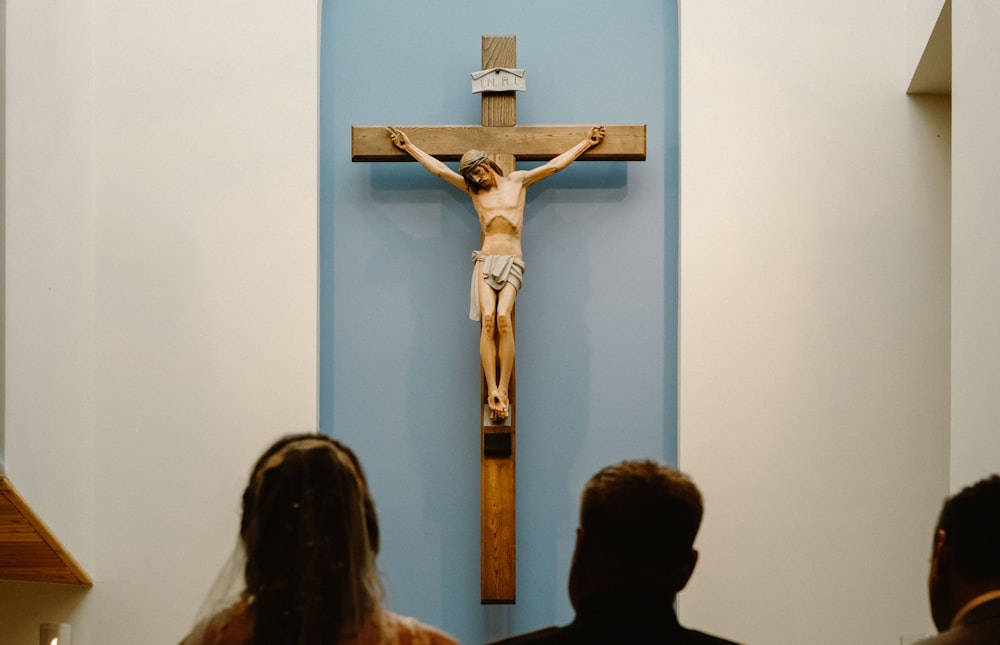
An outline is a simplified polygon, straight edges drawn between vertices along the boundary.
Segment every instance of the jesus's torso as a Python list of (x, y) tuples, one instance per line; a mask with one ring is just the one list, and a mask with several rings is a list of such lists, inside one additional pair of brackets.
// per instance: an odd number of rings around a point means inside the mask
[(521, 234), (524, 218), (524, 209), (526, 193), (524, 184), (518, 178), (506, 179), (498, 176), (497, 185), (472, 194), (472, 200), (480, 221), (483, 235), (481, 251), (487, 255), (510, 255), (518, 258), (522, 257)]

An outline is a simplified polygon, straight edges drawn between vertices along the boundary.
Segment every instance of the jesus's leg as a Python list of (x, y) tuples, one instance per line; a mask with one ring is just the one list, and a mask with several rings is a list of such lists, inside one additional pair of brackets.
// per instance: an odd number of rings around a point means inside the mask
[(517, 290), (514, 285), (507, 283), (498, 294), (496, 310), (497, 338), (497, 354), (499, 362), (499, 378), (497, 386), (499, 418), (503, 419), (509, 416), (509, 385), (513, 370), (515, 358), (515, 340), (513, 324), (513, 311)]
[(484, 280), (479, 283), (479, 294), (481, 321), (480, 349), (482, 368), (486, 383), (487, 395), (487, 402), (491, 411), (491, 419), (501, 419), (506, 416), (498, 416), (505, 407), (498, 394), (497, 373), (496, 316), (497, 294)]

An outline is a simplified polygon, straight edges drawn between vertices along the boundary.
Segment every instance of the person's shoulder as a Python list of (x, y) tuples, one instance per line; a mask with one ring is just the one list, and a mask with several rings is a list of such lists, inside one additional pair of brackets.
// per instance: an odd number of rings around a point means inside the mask
[[(614, 637), (602, 630), (593, 631), (577, 629), (575, 624), (565, 627), (550, 627), (493, 642), (487, 645), (556, 645), (586, 643), (610, 643), (615, 642)], [(741, 644), (698, 631), (684, 629), (682, 638), (676, 641), (671, 638), (670, 642), (679, 645), (739, 645)], [(639, 642), (632, 639), (640, 635), (629, 631), (627, 627), (622, 627), (621, 636), (628, 642)], [(642, 633), (643, 641), (662, 639), (665, 635)]]
[(525, 178), (529, 176), (530, 172), (529, 170), (515, 170), (502, 176), (505, 181), (514, 181), (523, 182)]
[(430, 626), (424, 625), (424, 633), (427, 635), (430, 645), (459, 645), (458, 641), (450, 635), (443, 631)]
[(253, 616), (245, 599), (242, 599), (235, 604), (203, 621), (183, 639), (180, 645), (203, 645), (213, 643), (241, 643), (250, 642), (253, 634), (254, 624)]
[(382, 618), (383, 627), (394, 633), (397, 641), (404, 644), (408, 643), (412, 645), (459, 645), (458, 641), (444, 631), (430, 625), (423, 623), (412, 617), (400, 615), (385, 611)]
[(740, 645), (739, 643), (696, 630), (686, 629), (688, 639), (682, 642), (686, 645)]

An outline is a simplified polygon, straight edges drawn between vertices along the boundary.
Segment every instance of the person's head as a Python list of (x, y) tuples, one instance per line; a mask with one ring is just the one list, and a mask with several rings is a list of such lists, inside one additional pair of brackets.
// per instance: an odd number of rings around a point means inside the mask
[(478, 150), (470, 150), (462, 155), (459, 164), (459, 172), (464, 178), (469, 189), (474, 193), (491, 185), (491, 171), (502, 177), (504, 172), (496, 163), (491, 160), (485, 152)]
[(603, 588), (624, 586), (636, 590), (648, 590), (673, 595), (685, 586), (698, 559), (693, 545), (703, 514), (703, 504), (700, 492), (691, 480), (675, 469), (649, 461), (624, 461), (602, 469), (588, 481), (582, 492), (576, 550), (570, 578), (570, 596), (574, 606), (585, 595)]
[(374, 561), (379, 545), (378, 517), (357, 455), (343, 444), (319, 433), (284, 436), (264, 452), (255, 465), (243, 497), (241, 532), (247, 558), (245, 577), (255, 616), (255, 642), (262, 643), (306, 642), (316, 636), (332, 643), (356, 630), (362, 620), (376, 608), (381, 592)]
[(995, 474), (967, 487), (945, 501), (936, 525), (928, 584), (932, 615), (936, 626), (941, 632), (948, 628), (955, 615), (966, 602), (983, 593), (1000, 589), (1000, 475)]

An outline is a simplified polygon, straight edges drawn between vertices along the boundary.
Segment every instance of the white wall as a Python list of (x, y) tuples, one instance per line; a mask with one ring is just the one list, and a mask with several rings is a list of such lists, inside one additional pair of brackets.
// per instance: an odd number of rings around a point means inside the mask
[[(280, 432), (316, 429), (317, 93), (317, 2), (118, 2), (68, 3), (42, 0), (8, 5), (7, 474), (95, 579), (91, 591), (15, 583), (0, 583), (0, 644), (35, 642), (43, 619), (71, 622), (76, 645), (179, 641), (235, 538), (239, 496), (252, 459)], [(50, 462), (65, 470), (51, 479)]]
[(952, 313), (952, 397), (951, 487), (954, 491), (1000, 469), (1000, 410), (997, 394), (1000, 375), (1000, 299), (1000, 221), (996, 205), (1000, 202), (1000, 187), (996, 174), (1000, 161), (1000, 132), (995, 123), (1000, 108), (1000, 53), (996, 46), (996, 34), (1000, 33), (1000, 4), (986, 0), (952, 0), (953, 60), (952, 94), (953, 98), (953, 232), (952, 237), (953, 271)]
[[(977, 384), (996, 362), (992, 300), (981, 301), (996, 267), (975, 244), (996, 244), (988, 169), (995, 167), (995, 89), (969, 80), (995, 74), (996, 11), (985, 1), (955, 4), (956, 52), (955, 265), (950, 276), (948, 107), (940, 100), (904, 96), (916, 59), (912, 27), (924, 19), (907, 0), (815, 2), (681, 2), (681, 268), (680, 459), (708, 498), (700, 567), (680, 602), (683, 621), (754, 643), (895, 643), (901, 633), (930, 630), (923, 589), (930, 526), (949, 484), (949, 416), (955, 426), (953, 484), (962, 486), (991, 463), (976, 448), (995, 437)], [(71, 621), (76, 645), (177, 640), (234, 538), (237, 498), (252, 457), (278, 432), (314, 427), (316, 397), (316, 2), (35, 2), (7, 4), (7, 473), (96, 579), (92, 591), (0, 582), (0, 645), (34, 642), (41, 620)], [(984, 359), (963, 360), (959, 341), (968, 336)], [(949, 369), (954, 370), (954, 411), (948, 407)]]
[(87, 570), (93, 562), (95, 392), (94, 369), (95, 210), (94, 205), (93, 123), (95, 114), (92, 81), (92, 14), (89, 3), (8, 2), (6, 21), (7, 56), (6, 190), (5, 469), (13, 484)]
[[(6, 249), (5, 235), (6, 227), (6, 126), (6, 29), (5, 25), (6, 15), (6, 0), (0, 0), (0, 148), (3, 152), (0, 156), (0, 249)], [(5, 287), (6, 279), (6, 252), (3, 250), (0, 265), (0, 362), (6, 365), (5, 345), (6, 295)], [(4, 383), (4, 373), (0, 370), (0, 474), (4, 473), (5, 451), (4, 397), (6, 390)]]
[(907, 97), (905, 92), (918, 58), (906, 29), (914, 22), (906, 0), (814, 2), (791, 0), (747, 3), (703, 0), (681, 3), (681, 269), (679, 400), (680, 465), (702, 486), (707, 505), (699, 568), (679, 603), (682, 621), (757, 644), (896, 643), (901, 634), (930, 630), (924, 586), (931, 528), (948, 483), (949, 369), (949, 125), (947, 100)]
[[(94, 300), (95, 286), (94, 123), (92, 10), (89, 3), (7, 2), (5, 28), (6, 117), (5, 368), (4, 468), (12, 483), (87, 571), (92, 572), (95, 559), (95, 319)], [(80, 614), (87, 592), (79, 587), (0, 582), (0, 643), (37, 643), (39, 622), (70, 619)]]

